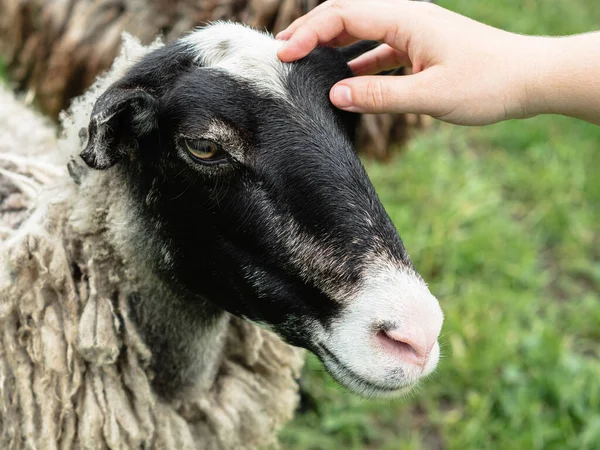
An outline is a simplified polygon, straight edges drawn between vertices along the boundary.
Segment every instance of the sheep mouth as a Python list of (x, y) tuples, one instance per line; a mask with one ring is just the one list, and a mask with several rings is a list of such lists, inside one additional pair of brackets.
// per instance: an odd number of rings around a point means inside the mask
[(325, 346), (317, 343), (315, 352), (324, 364), (329, 373), (342, 385), (359, 395), (366, 397), (398, 397), (409, 393), (416, 385), (416, 383), (377, 383), (366, 379), (347, 366), (330, 350)]

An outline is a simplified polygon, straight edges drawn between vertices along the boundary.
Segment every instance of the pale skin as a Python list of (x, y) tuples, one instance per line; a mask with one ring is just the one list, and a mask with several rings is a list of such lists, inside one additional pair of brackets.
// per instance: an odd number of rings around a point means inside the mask
[[(600, 32), (561, 37), (524, 36), (493, 28), (432, 4), (399, 0), (329, 0), (294, 22), (276, 37), (287, 41), (278, 54), (281, 60), (287, 62), (302, 58), (318, 45), (342, 46), (364, 39), (381, 41), (382, 45), (350, 62), (350, 67), (357, 76), (337, 83), (330, 92), (330, 99), (338, 108), (350, 111), (372, 113), (418, 113), (430, 115), (446, 122), (463, 125), (485, 125), (509, 119), (525, 118), (543, 114), (560, 114), (581, 119), (600, 125)], [(380, 76), (372, 75), (400, 66), (412, 67), (412, 76)]]

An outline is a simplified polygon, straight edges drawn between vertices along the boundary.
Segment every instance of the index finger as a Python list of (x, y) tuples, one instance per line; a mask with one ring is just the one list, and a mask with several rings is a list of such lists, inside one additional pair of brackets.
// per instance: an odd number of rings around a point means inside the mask
[(286, 40), (294, 33), (296, 29), (306, 22), (309, 19), (325, 9), (331, 6), (336, 0), (327, 0), (306, 13), (296, 19), (289, 25), (283, 30), (279, 32), (276, 36), (277, 39)]
[(402, 18), (407, 16), (406, 12), (411, 2), (404, 2), (380, 0), (376, 2), (333, 2), (328, 6), (307, 17), (296, 27), (286, 43), (280, 48), (278, 55), (281, 60), (287, 62), (296, 60), (305, 56), (317, 46), (333, 42), (337, 44), (349, 43), (353, 40), (360, 39), (365, 39), (382, 41), (402, 51), (406, 51), (406, 42), (402, 42), (400, 31)]

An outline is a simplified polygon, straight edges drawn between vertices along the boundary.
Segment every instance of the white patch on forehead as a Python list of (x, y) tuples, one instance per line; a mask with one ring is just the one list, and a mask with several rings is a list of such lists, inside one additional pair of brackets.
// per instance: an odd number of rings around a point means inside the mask
[(282, 96), (286, 96), (285, 82), (291, 66), (281, 62), (277, 56), (277, 52), (283, 43), (274, 39), (272, 35), (260, 32), (244, 25), (228, 22), (217, 22), (211, 25), (197, 30), (182, 40), (188, 44), (197, 52), (197, 59), (203, 67), (222, 69), (235, 76), (251, 82), (265, 91)]

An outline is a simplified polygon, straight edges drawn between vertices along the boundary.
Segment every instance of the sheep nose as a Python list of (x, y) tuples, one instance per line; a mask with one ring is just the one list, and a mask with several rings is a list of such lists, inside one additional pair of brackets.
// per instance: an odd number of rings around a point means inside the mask
[(376, 338), (380, 347), (389, 355), (394, 357), (406, 364), (423, 368), (426, 366), (440, 333), (443, 320), (441, 310), (434, 310), (427, 308), (414, 308), (411, 314), (407, 314), (402, 321), (400, 326), (388, 325), (380, 327), (376, 334)]

